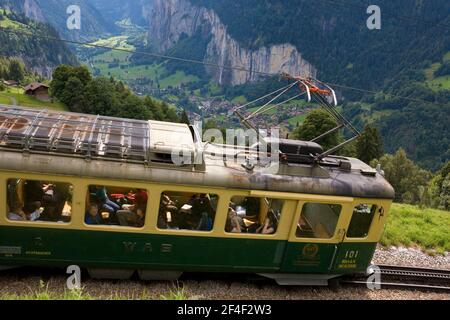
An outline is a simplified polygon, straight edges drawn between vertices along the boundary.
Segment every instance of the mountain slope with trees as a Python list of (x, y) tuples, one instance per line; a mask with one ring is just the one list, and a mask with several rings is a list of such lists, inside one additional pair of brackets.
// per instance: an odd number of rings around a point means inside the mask
[[(28, 18), (37, 21), (51, 24), (58, 32), (62, 38), (73, 40), (86, 39), (91, 40), (103, 35), (107, 35), (116, 31), (116, 27), (114, 23), (104, 18), (102, 14), (91, 4), (90, 0), (0, 0), (0, 7), (9, 9), (17, 12), (26, 14)], [(80, 7), (81, 13), (81, 30), (69, 30), (67, 27), (67, 20), (69, 17), (67, 10), (70, 5), (76, 5)]]
[[(436, 171), (450, 158), (450, 84), (448, 80), (450, 55), (450, 2), (446, 0), (420, 1), (401, 0), (397, 1), (381, 0), (377, 2), (381, 9), (382, 25), (381, 30), (369, 30), (365, 24), (369, 16), (365, 11), (372, 2), (364, 0), (347, 0), (343, 1), (321, 0), (316, 1), (298, 0), (250, 0), (237, 2), (229, 0), (188, 0), (194, 4), (213, 9), (227, 26), (229, 33), (241, 43), (251, 48), (283, 43), (292, 43), (301, 51), (305, 59), (311, 62), (318, 70), (320, 80), (339, 85), (335, 87), (339, 94), (344, 113), (362, 130), (367, 123), (377, 126), (385, 142), (386, 152), (394, 153), (401, 147), (405, 149), (409, 157), (425, 168)], [(263, 95), (277, 87), (276, 81), (270, 80), (264, 84), (251, 84), (224, 90), (228, 97), (244, 95), (250, 100)], [(345, 88), (347, 86), (379, 92), (378, 94)]]
[(63, 42), (56, 42), (49, 39), (33, 37), (28, 35), (30, 33), (36, 33), (52, 37), (59, 38), (57, 31), (49, 25), (44, 23), (33, 21), (28, 18), (23, 14), (0, 9), (0, 56), (7, 57), (14, 57), (23, 61), (28, 69), (46, 77), (50, 77), (53, 70), (56, 66), (62, 63), (71, 64), (76, 64), (77, 60), (75, 56)]

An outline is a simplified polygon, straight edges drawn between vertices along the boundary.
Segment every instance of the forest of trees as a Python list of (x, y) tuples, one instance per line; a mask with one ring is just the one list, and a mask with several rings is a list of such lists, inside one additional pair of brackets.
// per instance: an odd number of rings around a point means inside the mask
[(16, 81), (20, 84), (25, 85), (31, 82), (36, 81), (44, 81), (43, 77), (34, 72), (30, 71), (20, 59), (4, 57), (0, 56), (0, 80), (12, 80)]
[(22, 13), (10, 12), (0, 9), (0, 20), (8, 19), (13, 22), (14, 26), (9, 27), (8, 24), (4, 28), (12, 32), (4, 31), (0, 33), (0, 56), (9, 57), (20, 57), (29, 69), (40, 70), (46, 70), (50, 68), (55, 67), (61, 63), (73, 64), (77, 64), (77, 60), (74, 54), (68, 48), (65, 43), (52, 40), (48, 38), (44, 38), (27, 35), (27, 33), (35, 33), (52, 38), (60, 38), (55, 29), (48, 24), (34, 21), (29, 19)]
[(50, 84), (50, 91), (52, 96), (68, 106), (70, 111), (77, 112), (134, 119), (149, 120), (157, 120), (175, 122), (181, 121), (175, 109), (164, 102), (159, 102), (149, 97), (141, 98), (132, 93), (123, 83), (111, 78), (98, 77), (94, 78), (86, 66), (75, 66), (61, 65), (54, 70), (53, 79)]

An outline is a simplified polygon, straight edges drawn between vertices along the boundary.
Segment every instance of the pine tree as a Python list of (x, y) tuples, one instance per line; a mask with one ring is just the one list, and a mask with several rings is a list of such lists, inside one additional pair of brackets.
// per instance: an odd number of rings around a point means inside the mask
[(10, 63), (9, 74), (9, 78), (16, 81), (21, 82), (24, 80), (25, 74), (25, 69), (23, 64), (17, 60), (13, 59)]
[(366, 125), (366, 126), (361, 136), (357, 141), (356, 146), (356, 154), (358, 158), (362, 161), (366, 163), (370, 163), (373, 159), (379, 159), (383, 154), (383, 144), (382, 139), (379, 133), (377, 128), (371, 125)]

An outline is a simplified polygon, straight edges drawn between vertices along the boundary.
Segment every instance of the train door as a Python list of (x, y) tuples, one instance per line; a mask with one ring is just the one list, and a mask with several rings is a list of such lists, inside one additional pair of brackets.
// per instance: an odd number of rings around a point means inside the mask
[(289, 240), (282, 267), (282, 272), (289, 273), (318, 274), (322, 273), (327, 274), (331, 272), (335, 263), (336, 256), (340, 251), (340, 247), (346, 235), (346, 226), (347, 220), (344, 213), (352, 208), (353, 198), (335, 197), (310, 196), (312, 198), (299, 201), (295, 216), (292, 225)]
[(366, 199), (356, 199), (349, 210), (345, 212), (344, 218), (346, 227), (346, 231), (335, 257), (332, 268), (335, 273), (364, 272), (370, 264), (377, 245), (381, 237), (385, 224), (390, 205), (389, 201), (378, 201)]

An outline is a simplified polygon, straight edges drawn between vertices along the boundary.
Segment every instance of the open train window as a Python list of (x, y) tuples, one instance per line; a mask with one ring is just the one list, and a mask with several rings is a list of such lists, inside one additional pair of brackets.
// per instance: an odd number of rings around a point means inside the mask
[(7, 219), (11, 221), (22, 221), (35, 222), (40, 221), (66, 223), (70, 222), (72, 213), (72, 204), (73, 186), (68, 183), (49, 181), (40, 181), (17, 178), (7, 180)]
[(160, 229), (179, 230), (184, 230), (204, 232), (212, 231), (214, 224), (218, 201), (218, 195), (210, 194), (187, 192), (175, 192), (165, 191), (161, 196), (157, 227)]
[(148, 194), (147, 190), (138, 188), (129, 188), (121, 186), (90, 185), (86, 197), (86, 204), (85, 223), (88, 225), (104, 225), (140, 228), (144, 227), (147, 208), (148, 198)]
[(360, 204), (354, 207), (353, 214), (347, 234), (347, 238), (365, 238), (368, 236), (372, 222), (378, 207), (376, 205)]
[(261, 234), (265, 234), (267, 235), (276, 233), (281, 216), (284, 200), (275, 199), (251, 197), (236, 196), (231, 199), (228, 211), (228, 216), (225, 231), (229, 233), (240, 233)]
[(307, 238), (328, 239), (332, 238), (335, 232), (336, 228), (342, 208), (342, 206), (337, 204), (306, 203), (305, 203), (303, 206), (301, 215), (297, 227), (296, 236), (300, 238)]

